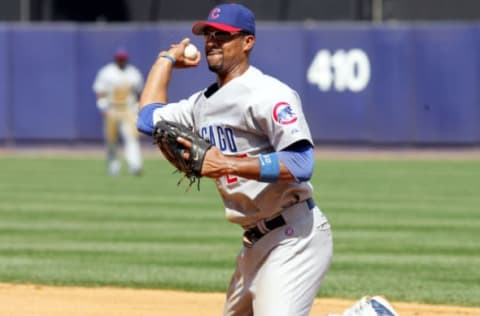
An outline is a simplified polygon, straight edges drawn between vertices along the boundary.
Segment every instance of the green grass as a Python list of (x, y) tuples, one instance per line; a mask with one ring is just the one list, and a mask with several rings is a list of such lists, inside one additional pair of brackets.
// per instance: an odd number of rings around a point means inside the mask
[[(185, 183), (177, 187), (178, 174), (171, 174), (172, 168), (163, 160), (147, 160), (144, 177), (137, 178), (124, 174), (116, 178), (106, 176), (104, 160), (92, 158), (81, 159), (2, 157), (0, 161), (0, 282), (33, 283), (66, 285), (139, 287), (181, 289), (197, 291), (225, 291), (234, 267), (235, 257), (241, 246), (241, 229), (225, 220), (221, 202), (211, 181), (203, 178), (200, 193), (194, 188), (185, 193)], [(366, 294), (383, 294), (394, 300), (480, 306), (480, 163), (476, 161), (389, 161), (319, 160), (316, 165), (314, 183), (316, 201), (329, 218), (333, 226), (335, 247), (333, 263), (319, 296), (340, 297), (355, 299)]]

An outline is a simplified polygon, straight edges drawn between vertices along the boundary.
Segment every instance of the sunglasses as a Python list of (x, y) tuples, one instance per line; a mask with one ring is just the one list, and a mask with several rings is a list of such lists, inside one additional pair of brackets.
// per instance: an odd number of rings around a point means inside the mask
[(244, 35), (248, 35), (248, 33), (244, 32), (233, 32), (221, 31), (218, 30), (214, 31), (204, 32), (203, 34), (205, 41), (213, 40), (214, 41), (224, 43), (228, 42), (240, 36)]

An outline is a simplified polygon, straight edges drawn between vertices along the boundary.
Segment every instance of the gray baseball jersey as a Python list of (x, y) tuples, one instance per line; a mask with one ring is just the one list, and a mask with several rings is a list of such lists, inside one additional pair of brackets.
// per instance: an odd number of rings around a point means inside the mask
[[(296, 92), (278, 80), (263, 73), (251, 65), (245, 73), (229, 82), (209, 97), (205, 97), (205, 90), (196, 93), (188, 99), (173, 103), (154, 112), (154, 123), (161, 119), (176, 121), (192, 127), (222, 151), (225, 155), (252, 156), (281, 150), (300, 140), (307, 140), (312, 143), (311, 136), (303, 113), (301, 101)], [(312, 193), (311, 185), (307, 182), (291, 183), (265, 183), (234, 176), (225, 176), (216, 181), (217, 187), (223, 199), (227, 218), (231, 221), (247, 227), (264, 218), (268, 218), (291, 205), (310, 197)]]

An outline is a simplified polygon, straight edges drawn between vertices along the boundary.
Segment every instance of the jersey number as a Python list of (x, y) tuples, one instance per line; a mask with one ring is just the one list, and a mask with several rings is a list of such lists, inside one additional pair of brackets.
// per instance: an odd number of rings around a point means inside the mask
[[(226, 175), (226, 179), (227, 185), (231, 185), (238, 182), (238, 177), (236, 176), (230, 175)], [(236, 157), (243, 158), (247, 157), (248, 156), (245, 152), (244, 154), (237, 155)]]
[(234, 183), (238, 182), (238, 177), (229, 175), (226, 176), (227, 185), (230, 185)]

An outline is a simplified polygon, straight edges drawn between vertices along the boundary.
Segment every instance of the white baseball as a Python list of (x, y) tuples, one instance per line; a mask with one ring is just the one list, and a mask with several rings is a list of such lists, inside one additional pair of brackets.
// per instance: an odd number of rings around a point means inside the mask
[(187, 45), (184, 50), (184, 57), (188, 59), (194, 59), (197, 57), (198, 51), (198, 50), (195, 45), (190, 43), (190, 44)]

